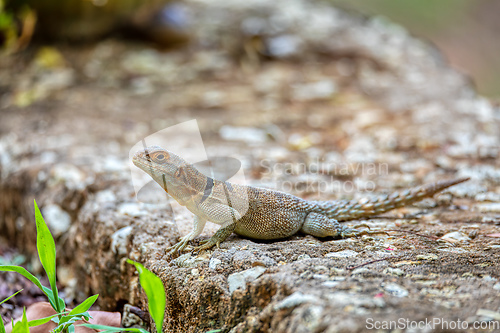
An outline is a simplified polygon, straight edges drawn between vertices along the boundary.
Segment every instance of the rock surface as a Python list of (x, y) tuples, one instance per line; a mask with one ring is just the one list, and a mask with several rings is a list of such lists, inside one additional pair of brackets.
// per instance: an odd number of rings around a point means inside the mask
[[(476, 94), (466, 79), (443, 63), (435, 51), (400, 28), (375, 18), (361, 18), (316, 1), (213, 1), (193, 0), (185, 2), (194, 18), (192, 46), (166, 53), (109, 39), (83, 51), (60, 46), (62, 56), (71, 61), (62, 66), (79, 78), (41, 95), (30, 95), (54, 69), (35, 67), (29, 57), (1, 59), (0, 84), (6, 88), (0, 126), (0, 233), (7, 241), (28, 254), (35, 252), (34, 197), (42, 208), (58, 207), (55, 216), (63, 216), (57, 230), (65, 230), (57, 238), (59, 265), (76, 271), (77, 299), (98, 292), (101, 309), (114, 309), (127, 302), (147, 307), (133, 268), (123, 262), (126, 257), (141, 262), (163, 280), (167, 294), (165, 332), (201, 332), (213, 329), (235, 332), (349, 332), (366, 330), (368, 322), (406, 319), (417, 321), (427, 318), (473, 322), (500, 309), (498, 282), (500, 244), (498, 235), (499, 151), (500, 108)], [(164, 251), (191, 228), (192, 215), (170, 203), (145, 204), (136, 200), (127, 163), (130, 147), (151, 133), (190, 119), (197, 119), (208, 154), (221, 154), (241, 160), (248, 183), (280, 189), (310, 199), (330, 200), (371, 196), (420, 183), (458, 176), (470, 176), (472, 180), (418, 206), (401, 209), (384, 218), (369, 221), (371, 227), (392, 230), (389, 234), (343, 240), (319, 239), (299, 234), (280, 241), (258, 242), (233, 235), (216, 250), (171, 260)], [(209, 225), (193, 245), (213, 234), (217, 227)], [(36, 96), (23, 108), (19, 107), (20, 96)]]

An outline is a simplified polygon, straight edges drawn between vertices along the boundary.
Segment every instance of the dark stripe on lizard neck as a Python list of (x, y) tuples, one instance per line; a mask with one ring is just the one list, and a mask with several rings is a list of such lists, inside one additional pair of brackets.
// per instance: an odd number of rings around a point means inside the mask
[(211, 193), (214, 185), (214, 181), (211, 177), (207, 177), (207, 182), (206, 187), (205, 187), (203, 196), (200, 202), (200, 204), (204, 202), (202, 201), (205, 201)]

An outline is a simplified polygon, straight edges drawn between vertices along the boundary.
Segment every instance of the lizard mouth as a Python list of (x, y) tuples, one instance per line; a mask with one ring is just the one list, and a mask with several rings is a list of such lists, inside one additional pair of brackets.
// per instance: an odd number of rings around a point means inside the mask
[(160, 170), (158, 166), (143, 152), (139, 152), (134, 155), (134, 156), (132, 160), (134, 165), (141, 169), (153, 177), (157, 174), (162, 174), (162, 178), (166, 178), (164, 172)]
[(132, 161), (134, 165), (148, 174), (168, 193), (168, 189), (167, 185), (168, 183), (166, 175), (164, 171), (159, 166), (154, 163), (149, 155), (150, 154), (149, 150), (147, 151), (139, 151), (134, 154)]
[[(143, 165), (144, 164), (144, 160), (146, 160), (144, 152), (140, 151), (138, 152), (136, 152), (133, 157), (132, 160), (134, 164), (135, 165), (139, 167)], [(152, 161), (148, 160), (149, 163), (152, 163), (150, 162)]]

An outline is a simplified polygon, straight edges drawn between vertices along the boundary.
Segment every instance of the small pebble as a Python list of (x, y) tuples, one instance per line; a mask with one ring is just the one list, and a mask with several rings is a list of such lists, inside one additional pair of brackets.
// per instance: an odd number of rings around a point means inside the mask
[(474, 207), (480, 212), (494, 212), (496, 213), (500, 212), (500, 203), (490, 203), (486, 204), (479, 204)]
[(493, 311), (488, 309), (478, 309), (476, 313), (477, 316), (485, 317), (489, 319), (490, 320), (500, 321), (500, 312)]
[(67, 232), (71, 225), (71, 219), (70, 215), (59, 206), (55, 204), (51, 204), (43, 207), (42, 211), (44, 218), (52, 233), (55, 238)]
[(408, 296), (409, 292), (406, 289), (399, 285), (394, 283), (386, 283), (388, 284), (384, 284), (383, 287), (387, 292), (393, 296), (401, 298), (404, 297)]
[(123, 203), (119, 205), (118, 210), (119, 214), (127, 215), (132, 217), (136, 217), (143, 216), (147, 214), (147, 212), (141, 209), (141, 207), (139, 203)]
[(292, 90), (293, 98), (298, 101), (302, 101), (319, 100), (324, 99), (331, 98), (333, 94), (338, 90), (333, 80), (325, 80), (320, 81), (311, 83), (299, 84), (294, 85)]
[(303, 43), (300, 37), (293, 35), (284, 35), (271, 38), (267, 41), (267, 47), (269, 52), (272, 56), (280, 58), (285, 57), (291, 56), (299, 53), (301, 49), (301, 46)]
[(328, 267), (322, 265), (318, 265), (313, 268), (315, 272), (327, 272), (329, 271)]
[(338, 281), (326, 281), (322, 283), (322, 285), (329, 288), (333, 288), (339, 285), (341, 283)]
[(242, 141), (248, 143), (263, 143), (267, 141), (267, 135), (265, 131), (261, 129), (250, 127), (235, 127), (226, 125), (220, 128), (219, 133), (222, 139), (229, 141)]
[(482, 279), (486, 281), (495, 281), (498, 279), (491, 277), (493, 276), (488, 275), (484, 275), (483, 277), (482, 275)]
[(300, 292), (296, 292), (274, 305), (273, 309), (276, 311), (283, 309), (286, 309), (293, 308), (304, 303), (316, 303), (320, 301), (321, 300), (317, 297), (312, 295), (305, 295)]
[(441, 237), (443, 239), (453, 240), (458, 241), (470, 241), (471, 239), (466, 234), (462, 232), (456, 231), (457, 232), (452, 232), (448, 233)]
[(301, 260), (310, 259), (311, 257), (307, 254), (302, 254), (298, 256), (297, 261)]
[(116, 197), (112, 190), (104, 190), (96, 193), (96, 202), (100, 203), (111, 202), (116, 202)]
[(126, 226), (126, 227), (120, 229), (114, 232), (111, 236), (111, 248), (112, 252), (120, 256), (124, 256), (127, 255), (128, 249), (127, 251), (128, 245), (129, 237), (134, 227), (130, 226)]
[(213, 270), (215, 270), (220, 263), (221, 265), (222, 261), (219, 259), (215, 258), (211, 258), (209, 264), (209, 268)]
[(245, 289), (247, 282), (252, 282), (263, 274), (266, 270), (266, 268), (259, 266), (252, 268), (236, 273), (234, 273), (228, 276), (227, 283), (228, 281), (228, 287), (231, 294), (236, 290), (240, 288)]
[(59, 183), (63, 183), (68, 189), (82, 190), (85, 185), (85, 174), (79, 169), (75, 166), (61, 163), (54, 166), (51, 171), (51, 177), (49, 182), (49, 186), (54, 185)]
[(359, 275), (367, 273), (370, 273), (371, 272), (370, 269), (369, 269), (365, 267), (359, 267), (361, 268), (357, 268), (353, 270), (352, 270), (351, 274), (354, 275)]
[(396, 276), (401, 276), (405, 275), (405, 272), (402, 270), (398, 268), (393, 268), (387, 267), (383, 272), (386, 274)]
[(359, 253), (355, 251), (351, 250), (342, 250), (344, 251), (332, 252), (325, 254), (325, 257), (342, 258), (354, 257), (358, 255)]
[(424, 255), (417, 255), (416, 259), (419, 260), (437, 260), (438, 258), (438, 256), (434, 254), (428, 254)]
[(475, 197), (474, 199), (477, 201), (485, 201), (500, 202), (500, 193), (490, 192), (485, 192), (483, 193), (478, 193)]

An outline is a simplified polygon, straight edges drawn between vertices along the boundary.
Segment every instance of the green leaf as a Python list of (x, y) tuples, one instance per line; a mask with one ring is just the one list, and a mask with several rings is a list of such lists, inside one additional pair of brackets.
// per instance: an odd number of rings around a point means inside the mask
[(95, 302), (97, 299), (99, 295), (97, 294), (88, 298), (80, 304), (73, 309), (69, 314), (70, 315), (72, 315), (86, 312)]
[(92, 319), (94, 318), (88, 313), (90, 312), (86, 312), (82, 314), (81, 314), (83, 319), (86, 321), (90, 321), (88, 320)]
[(127, 263), (134, 265), (139, 273), (139, 277), (140, 283), (145, 292), (148, 299), (148, 306), (149, 312), (155, 323), (157, 332), (160, 333), (162, 330), (163, 321), (165, 312), (166, 300), (165, 292), (163, 284), (160, 278), (148, 270), (141, 264), (133, 261), (127, 258)]
[(54, 331), (63, 332), (67, 332), (67, 331), (70, 327), (74, 327), (74, 323), (79, 320), (81, 320), (81, 318), (79, 317), (63, 317), (61, 321), (58, 325), (54, 330)]
[(71, 324), (79, 320), (82, 320), (83, 317), (88, 318), (89, 316), (88, 312), (83, 312), (85, 313), (69, 314), (67, 316), (63, 316), (58, 323), (59, 326), (65, 324), (67, 325), (68, 323)]
[(217, 333), (222, 331), (222, 329), (214, 329), (216, 330), (212, 330), (205, 332), (208, 333)]
[[(58, 297), (59, 303), (59, 310), (60, 308), (62, 312), (65, 308), (66, 307), (65, 302), (61, 297)], [(57, 288), (56, 291), (57, 293)]]
[(23, 313), (22, 320), (17, 322), (13, 327), (12, 332), (13, 333), (29, 333), (29, 328), (27, 319), (26, 314), (26, 310), (27, 309), (23, 308)]
[(7, 301), (22, 291), (24, 290), (22, 289), (18, 291), (12, 295), (1, 301), (0, 300), (0, 305), (5, 302)]
[(56, 314), (46, 317), (29, 321), (28, 323), (29, 327), (38, 326), (46, 323), (50, 321), (51, 319), (60, 315), (63, 315), (68, 312), (62, 312), (64, 313), (60, 313)]
[(48, 296), (49, 296), (44, 288), (51, 292), (50, 289), (47, 288), (43, 286), (38, 278), (37, 278), (23, 267), (11, 265), (0, 265), (0, 271), (9, 271), (16, 272), (22, 275), (33, 283), (38, 287)]
[(48, 277), (55, 300), (59, 301), (55, 302), (56, 308), (56, 312), (62, 312), (61, 304), (59, 300), (56, 284), (56, 252), (55, 243), (49, 229), (44, 220), (35, 200), (34, 201), (37, 236), (37, 248), (40, 261)]
[(3, 320), (0, 315), (0, 333), (6, 333), (5, 327), (3, 321)]
[[(16, 272), (22, 275), (36, 285), (40, 290), (46, 294), (52, 307), (57, 311), (54, 300), (54, 298), (52, 290), (42, 285), (39, 279), (37, 278), (23, 267), (10, 265), (0, 265), (0, 271), (7, 271)], [(59, 297), (59, 302), (63, 304), (64, 304), (64, 301), (60, 298)], [(63, 309), (66, 307), (64, 306), (61, 308)]]
[(42, 290), (47, 296), (49, 300), (49, 302), (54, 310), (56, 310), (57, 307), (56, 307), (52, 290), (50, 288), (43, 286), (42, 285)]
[(149, 333), (149, 332), (141, 328), (124, 328), (108, 326), (104, 325), (90, 324), (82, 324), (78, 326), (82, 326), (96, 330), (105, 330), (100, 332), (101, 333), (123, 332), (132, 332), (145, 333)]

